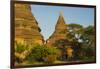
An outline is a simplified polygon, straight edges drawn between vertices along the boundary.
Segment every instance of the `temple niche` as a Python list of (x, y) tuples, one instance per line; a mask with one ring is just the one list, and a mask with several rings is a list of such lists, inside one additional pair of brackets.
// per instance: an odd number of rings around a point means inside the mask
[(41, 30), (38, 25), (38, 23), (35, 18), (31, 11), (31, 6), (27, 4), (17, 4), (17, 3), (14, 5), (15, 9), (14, 8), (15, 15), (14, 13), (15, 17), (14, 16), (15, 20), (14, 18), (15, 22), (15, 41), (19, 43), (31, 45), (38, 44), (43, 45), (44, 41), (43, 37), (40, 32), (41, 32)]

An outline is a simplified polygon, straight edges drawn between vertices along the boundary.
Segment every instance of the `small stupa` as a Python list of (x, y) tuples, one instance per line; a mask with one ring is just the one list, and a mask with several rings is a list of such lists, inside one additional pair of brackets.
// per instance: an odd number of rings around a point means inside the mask
[(49, 38), (47, 41), (47, 44), (50, 45), (54, 44), (57, 40), (64, 39), (66, 39), (67, 31), (66, 23), (65, 22), (62, 12), (60, 12), (59, 19), (58, 17), (57, 23), (55, 27), (55, 31), (54, 32)]

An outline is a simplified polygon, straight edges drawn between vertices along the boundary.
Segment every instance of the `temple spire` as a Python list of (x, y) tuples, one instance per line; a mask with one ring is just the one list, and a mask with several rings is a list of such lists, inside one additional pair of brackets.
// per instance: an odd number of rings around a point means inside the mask
[(63, 12), (61, 10), (60, 12), (60, 16), (63, 16)]
[[(57, 21), (57, 23), (55, 28), (57, 29), (61, 29), (66, 28), (65, 23), (64, 17), (63, 16), (63, 12), (61, 10), (60, 13), (59, 17)], [(62, 27), (61, 28), (61, 26), (62, 26)]]
[(63, 15), (62, 10), (60, 13), (56, 24), (54, 33), (53, 33), (47, 41), (47, 45), (50, 45), (51, 46), (56, 43), (57, 40), (63, 39), (67, 39), (66, 34), (67, 36), (66, 25)]

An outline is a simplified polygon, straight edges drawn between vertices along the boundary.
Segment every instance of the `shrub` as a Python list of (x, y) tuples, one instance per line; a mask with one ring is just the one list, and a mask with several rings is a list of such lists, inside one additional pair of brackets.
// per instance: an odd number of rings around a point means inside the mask
[(19, 43), (15, 43), (15, 59), (17, 63), (22, 63), (26, 58), (28, 54), (28, 51), (29, 47), (27, 45)]
[[(59, 57), (59, 50), (53, 47), (48, 46), (50, 47), (46, 46), (42, 46), (39, 45), (35, 46), (32, 50), (31, 48), (31, 52), (29, 56), (28, 55), (29, 58), (28, 59), (32, 61), (38, 61), (51, 62), (55, 61), (57, 58), (58, 55)], [(51, 58), (52, 58), (52, 59), (51, 60)]]
[(31, 60), (42, 61), (42, 57), (47, 55), (46, 52), (46, 48), (42, 46), (38, 45), (36, 46), (32, 49), (31, 48), (31, 52), (29, 56), (29, 60)]
[(20, 43), (16, 43), (15, 46), (15, 52), (21, 53), (29, 48), (28, 47), (28, 46), (25, 45)]

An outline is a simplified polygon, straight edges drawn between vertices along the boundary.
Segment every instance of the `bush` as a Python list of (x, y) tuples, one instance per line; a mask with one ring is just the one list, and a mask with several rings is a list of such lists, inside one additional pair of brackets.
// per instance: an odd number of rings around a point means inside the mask
[(22, 63), (26, 58), (28, 54), (28, 52), (29, 46), (28, 46), (24, 44), (18, 43), (16, 41), (15, 46), (15, 59), (17, 63)]
[(31, 48), (31, 52), (29, 56), (29, 60), (31, 60), (42, 61), (42, 57), (43, 57), (47, 55), (46, 52), (46, 48), (42, 46), (39, 45), (35, 46), (32, 50)]
[(42, 46), (38, 45), (34, 47), (31, 51), (30, 55), (28, 56), (29, 58), (28, 57), (29, 61), (38, 61), (51, 62), (55, 61), (59, 55), (59, 50), (53, 47), (48, 46), (50, 47), (46, 46)]
[(15, 52), (21, 53), (26, 50), (28, 50), (28, 46), (20, 43), (16, 43), (15, 46)]

